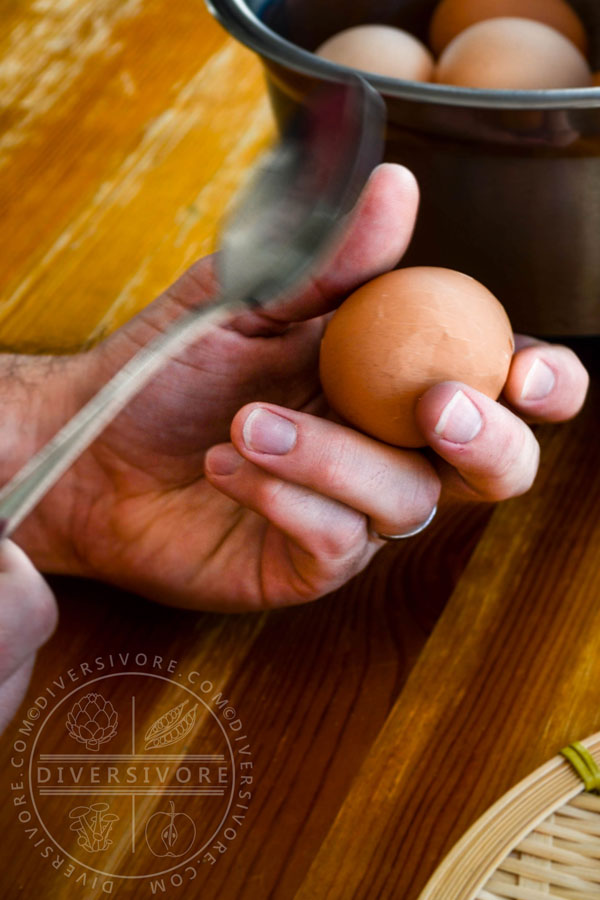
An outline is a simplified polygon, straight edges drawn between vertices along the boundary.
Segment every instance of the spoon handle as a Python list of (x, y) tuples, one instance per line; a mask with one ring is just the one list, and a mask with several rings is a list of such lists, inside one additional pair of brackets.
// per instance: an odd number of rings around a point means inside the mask
[(57, 434), (30, 459), (0, 491), (0, 537), (7, 537), (21, 522), (92, 442), (126, 405), (170, 359), (172, 355), (197, 340), (212, 328), (221, 324), (237, 311), (246, 307), (243, 301), (221, 299), (215, 304), (190, 311), (174, 322), (167, 330), (141, 349), (61, 428)]

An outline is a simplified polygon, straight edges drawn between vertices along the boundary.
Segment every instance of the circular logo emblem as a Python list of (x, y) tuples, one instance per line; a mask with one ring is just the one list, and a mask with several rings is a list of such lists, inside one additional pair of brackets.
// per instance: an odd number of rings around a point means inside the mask
[(106, 887), (118, 879), (151, 879), (158, 891), (164, 890), (164, 878), (171, 887), (184, 882), (177, 870), (216, 860), (243, 822), (249, 796), (248, 758), (242, 763), (239, 753), (250, 753), (237, 712), (214, 686), (198, 676), (176, 679), (152, 672), (123, 670), (80, 681), (75, 687), (66, 683), (64, 693), (40, 714), (40, 704), (31, 708), (22, 725), (29, 725), (29, 740), (14, 740), (12, 765), (20, 770), (25, 802), (15, 803), (18, 817), (34, 846), (53, 847), (46, 855), (57, 870), (64, 866), (85, 872)]

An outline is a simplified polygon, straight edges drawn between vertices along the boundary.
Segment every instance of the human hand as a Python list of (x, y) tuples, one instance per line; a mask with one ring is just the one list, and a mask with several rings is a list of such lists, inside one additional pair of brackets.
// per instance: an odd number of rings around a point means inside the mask
[(539, 461), (539, 445), (527, 423), (562, 422), (576, 416), (584, 403), (589, 384), (589, 376), (573, 351), (567, 347), (550, 344), (521, 335), (515, 335), (515, 352), (500, 401), (496, 403), (474, 389), (452, 382), (436, 385), (423, 396), (417, 408), (417, 420), (430, 445), (437, 452), (436, 468), (446, 494), (467, 500), (500, 501), (526, 492), (535, 480)]
[[(310, 600), (334, 590), (365, 566), (383, 544), (373, 533), (398, 534), (426, 520), (443, 489), (471, 499), (497, 500), (527, 490), (537, 470), (538, 444), (520, 416), (553, 421), (569, 418), (583, 405), (588, 377), (571, 350), (540, 344), (520, 347), (514, 358), (504, 396), (515, 412), (464, 386), (443, 383), (430, 390), (419, 402), (418, 417), (425, 437), (438, 455), (434, 464), (423, 453), (392, 448), (329, 419), (318, 381), (318, 351), (327, 313), (359, 285), (394, 266), (408, 245), (416, 217), (419, 193), (413, 177), (403, 168), (385, 164), (374, 173), (334, 258), (308, 287), (278, 304), (275, 312), (247, 312), (226, 328), (220, 328), (174, 359), (102, 435), (25, 525), (24, 546), (29, 539), (48, 569), (91, 575), (165, 602), (192, 607), (226, 610), (260, 609)], [(206, 303), (218, 292), (211, 259), (199, 262), (147, 310), (80, 361), (81, 382), (101, 384), (141, 346), (188, 307)], [(542, 360), (550, 367), (554, 383), (546, 397), (522, 398), (523, 384), (533, 385), (532, 365), (537, 361), (537, 373), (551, 382)], [(449, 434), (465, 396), (475, 404), (481, 421), (476, 437), (473, 412), (469, 421), (464, 410), (461, 434)], [(45, 547), (45, 521), (52, 521), (53, 535), (61, 535), (61, 547)]]
[(53, 596), (47, 584), (33, 566), (23, 551), (10, 541), (5, 540), (0, 543), (0, 732), (9, 723), (25, 694), (33, 666), (36, 651), (50, 636), (56, 624), (57, 612)]

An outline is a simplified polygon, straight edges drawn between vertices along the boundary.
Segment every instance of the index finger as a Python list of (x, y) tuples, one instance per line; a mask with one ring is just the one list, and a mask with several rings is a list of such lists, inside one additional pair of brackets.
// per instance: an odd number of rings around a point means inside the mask
[(419, 202), (419, 191), (415, 177), (407, 168), (396, 164), (384, 163), (374, 170), (349, 218), (338, 244), (316, 274), (294, 295), (277, 302), (273, 311), (268, 310), (267, 315), (277, 321), (294, 322), (316, 317), (335, 309), (341, 299), (366, 282), (395, 267), (406, 251), (414, 230)]
[[(400, 165), (384, 163), (373, 171), (334, 249), (319, 271), (294, 294), (276, 301), (273, 309), (244, 312), (235, 318), (231, 326), (249, 336), (267, 331), (280, 332), (290, 323), (311, 319), (333, 310), (345, 296), (369, 280), (393, 268), (403, 255), (413, 234), (419, 200), (417, 181), (409, 170)], [(217, 260), (215, 256), (202, 259), (190, 267), (161, 298), (137, 316), (138, 327), (152, 325), (152, 330), (163, 329), (174, 319), (180, 316), (182, 309), (202, 305), (212, 301), (218, 295)]]

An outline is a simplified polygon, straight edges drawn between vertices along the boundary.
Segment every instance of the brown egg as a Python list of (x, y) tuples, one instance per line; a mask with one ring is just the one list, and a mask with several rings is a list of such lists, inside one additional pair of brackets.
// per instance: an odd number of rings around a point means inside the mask
[(328, 39), (314, 53), (330, 61), (352, 68), (388, 77), (418, 81), (427, 81), (431, 79), (434, 67), (434, 61), (430, 52), (417, 38), (406, 32), (390, 26), (373, 24), (349, 28)]
[(414, 412), (418, 398), (431, 386), (444, 380), (455, 380), (468, 384), (496, 400), (505, 384), (514, 348), (512, 330), (504, 308), (488, 290), (469, 276), (443, 268), (416, 267), (398, 270), (382, 275), (360, 288), (343, 303), (330, 321), (321, 344), (320, 375), (323, 389), (332, 408), (347, 421), (365, 432), (388, 443), (404, 447), (419, 447), (426, 443), (415, 422)]
[(593, 86), (598, 87), (600, 87), (600, 71), (595, 71), (592, 76), (593, 84)]
[(477, 22), (498, 17), (517, 17), (531, 19), (544, 23), (560, 32), (577, 46), (584, 55), (588, 51), (588, 40), (583, 23), (573, 8), (564, 0), (442, 0), (435, 10), (430, 27), (430, 44), (435, 54), (439, 55), (450, 42), (460, 33)]
[(441, 83), (476, 88), (525, 90), (587, 87), (592, 85), (591, 70), (586, 60), (574, 44), (553, 28), (532, 20), (515, 18), (496, 18), (477, 23), (459, 34), (444, 50), (436, 70), (436, 80)]

